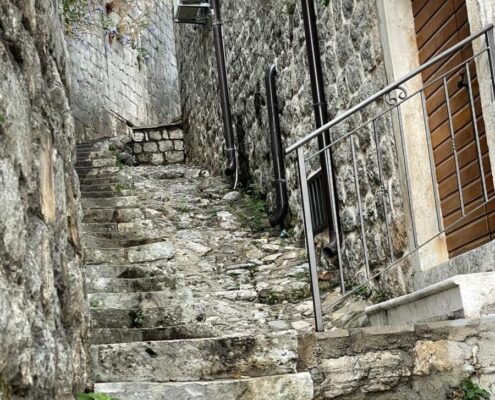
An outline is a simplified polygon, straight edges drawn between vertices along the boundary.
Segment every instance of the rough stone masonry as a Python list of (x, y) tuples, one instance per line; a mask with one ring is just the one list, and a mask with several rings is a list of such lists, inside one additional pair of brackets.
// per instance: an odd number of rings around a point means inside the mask
[[(234, 121), (241, 164), (241, 179), (244, 184), (252, 183), (267, 198), (270, 205), (274, 204), (273, 178), (270, 151), (268, 117), (266, 111), (264, 82), (265, 70), (272, 62), (277, 65), (283, 141), (286, 146), (314, 130), (311, 93), (300, 1), (294, 0), (257, 0), (247, 3), (225, 0), (222, 4), (226, 50)], [(380, 38), (376, 5), (374, 1), (348, 0), (330, 0), (328, 5), (317, 4), (318, 24), (329, 116), (333, 118), (383, 88), (387, 83)], [(208, 28), (176, 25), (176, 37), (182, 107), (185, 126), (185, 144), (187, 157), (208, 166), (212, 171), (220, 172), (224, 164), (221, 114), (217, 97), (217, 82), (212, 33)], [(385, 194), (394, 240), (393, 247), (397, 257), (403, 251), (405, 230), (400, 183), (390, 117), (377, 120), (378, 151), (373, 131), (369, 125), (358, 131), (355, 142), (357, 155), (356, 160), (371, 267), (376, 269), (390, 257), (386, 240), (384, 210), (381, 192)], [(357, 193), (354, 178), (350, 142), (342, 141), (334, 151), (342, 230), (345, 236), (344, 247), (344, 262), (348, 270), (363, 271), (364, 249), (360, 235)], [(293, 157), (288, 159), (287, 177), (290, 194), (290, 207), (296, 232), (301, 232), (301, 222), (298, 177)], [(335, 138), (355, 128), (383, 108), (385, 104), (380, 101), (331, 133)], [(380, 190), (377, 153), (380, 153), (384, 168), (383, 184), (384, 192)]]
[(58, 0), (41, 0), (34, 2), (19, 0), (1, 0), (0, 10), (0, 399), (74, 399), (74, 393), (83, 389), (86, 380), (88, 317), (83, 282), (83, 274), (79, 231), (80, 223), (79, 188), (75, 171), (75, 139), (67, 92), (68, 80), (67, 57)]

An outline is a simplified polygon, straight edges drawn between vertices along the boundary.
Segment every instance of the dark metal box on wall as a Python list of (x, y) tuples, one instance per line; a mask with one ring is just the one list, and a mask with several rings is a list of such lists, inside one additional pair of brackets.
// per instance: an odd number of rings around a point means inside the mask
[(209, 2), (202, 0), (175, 0), (174, 12), (175, 22), (179, 23), (202, 24), (202, 25), (207, 24), (208, 18), (210, 11), (210, 6)]

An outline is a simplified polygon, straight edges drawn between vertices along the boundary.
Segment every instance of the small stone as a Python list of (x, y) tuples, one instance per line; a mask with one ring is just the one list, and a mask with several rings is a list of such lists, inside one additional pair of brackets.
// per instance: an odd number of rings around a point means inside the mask
[(133, 140), (136, 142), (142, 142), (144, 139), (144, 133), (142, 132), (134, 132), (133, 135)]
[(308, 323), (304, 321), (295, 321), (291, 323), (292, 328), (298, 331), (307, 331), (312, 329), (312, 326)]
[(174, 147), (175, 150), (182, 151), (184, 150), (184, 145), (183, 141), (179, 140), (175, 140), (173, 143)]
[(162, 152), (166, 152), (170, 150), (172, 150), (173, 146), (172, 142), (168, 140), (163, 140), (158, 143), (159, 147), (159, 150)]
[(199, 243), (193, 242), (187, 242), (185, 247), (189, 250), (190, 250), (202, 256), (208, 253), (212, 250), (211, 248), (203, 245)]
[(265, 257), (260, 260), (264, 262), (264, 263), (273, 262), (277, 260), (278, 258), (282, 256), (281, 252), (276, 254), (272, 254)]
[(139, 154), (142, 153), (143, 149), (142, 150), (142, 145), (138, 143), (135, 143), (133, 147), (133, 151), (135, 154)]
[(153, 142), (146, 142), (145, 144), (144, 142), (143, 148), (144, 152), (153, 153), (153, 152), (157, 152), (158, 150), (157, 144)]
[(173, 151), (175, 152), (170, 152), (166, 153), (166, 157), (168, 162), (173, 163), (183, 162), (185, 158), (184, 153), (181, 151)]
[(153, 153), (151, 156), (151, 161), (150, 159), (151, 164), (155, 165), (159, 165), (163, 164), (164, 158), (163, 159), (163, 154), (159, 153)]
[(184, 138), (183, 131), (179, 129), (169, 132), (169, 135), (170, 139), (182, 139)]
[(281, 246), (276, 244), (265, 244), (262, 246), (262, 250), (266, 252), (273, 253), (277, 253), (280, 249)]
[(149, 138), (153, 140), (157, 140), (157, 141), (162, 139), (162, 137), (161, 133), (157, 131), (154, 131), (149, 133)]
[(149, 261), (153, 261), (163, 259), (170, 259), (174, 257), (175, 253), (175, 249), (171, 242), (161, 242), (141, 246), (134, 248), (130, 248), (128, 254), (128, 258), (131, 263), (136, 263)]
[(222, 200), (229, 203), (233, 203), (239, 201), (242, 196), (240, 192), (236, 191), (232, 191), (223, 196)]
[(291, 329), (287, 321), (283, 320), (273, 320), (275, 321), (270, 321), (268, 324), (272, 330), (277, 331), (283, 331)]

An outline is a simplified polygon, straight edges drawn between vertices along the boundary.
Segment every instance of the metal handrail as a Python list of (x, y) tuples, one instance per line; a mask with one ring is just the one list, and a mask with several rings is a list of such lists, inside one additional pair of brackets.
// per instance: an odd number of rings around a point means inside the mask
[(490, 24), (476, 33), (466, 38), (454, 46), (442, 53), (436, 56), (399, 80), (389, 85), (380, 91), (361, 102), (346, 112), (335, 118), (331, 121), (306, 136), (290, 146), (286, 150), (286, 155), (290, 154), (300, 147), (304, 145), (322, 133), (328, 130), (370, 104), (391, 92), (394, 90), (398, 89), (405, 83), (417, 75), (443, 59), (456, 52), (464, 47), (476, 39), (486, 34), (493, 29), (494, 25)]
[[(485, 173), (480, 136), (477, 125), (477, 115), (472, 81), (470, 74), (470, 65), (479, 57), (486, 53), (488, 59), (491, 82), (492, 100), (495, 95), (495, 43), (493, 31), (494, 25), (490, 24), (432, 59), (397, 81), (391, 84), (295, 143), (286, 150), (286, 156), (297, 150), (297, 168), (299, 176), (306, 245), (309, 264), (316, 330), (320, 331), (324, 330), (323, 313), (344, 300), (370, 282), (429, 244), (437, 238), (453, 230), (468, 216), (495, 198), (491, 190), (489, 195)], [(344, 233), (341, 238), (338, 225), (336, 229), (337, 253), (341, 284), (342, 298), (322, 310), (317, 275), (318, 270), (314, 238), (315, 230), (308, 176), (312, 175), (305, 164), (315, 167), (317, 163), (309, 162), (319, 156), (328, 162), (321, 164), (321, 168), (327, 168), (327, 177), (333, 176), (334, 168), (330, 160), (330, 152), (338, 145), (346, 142), (349, 146), (351, 167), (354, 180), (358, 220), (356, 226), (362, 241), (364, 263), (359, 265), (364, 268), (365, 278), (356, 288), (346, 293), (341, 243), (346, 239)], [(438, 231), (420, 242), (416, 227), (415, 212), (412, 201), (412, 190), (408, 151), (405, 142), (406, 138), (401, 105), (419, 95), (421, 102), (421, 108), (428, 149), (428, 153), (438, 226)], [(371, 270), (368, 242), (359, 174), (357, 165), (358, 153), (356, 146), (357, 131), (371, 125), (372, 140), (376, 142), (376, 157), (378, 165), (379, 186), (375, 193), (381, 198), (384, 212), (384, 226), (390, 254), (390, 263), (384, 261), (378, 272)], [(445, 227), (443, 223), (440, 195), (436, 174), (426, 100), (426, 89), (438, 83), (443, 89), (448, 119), (448, 127), (455, 166), (461, 215), (457, 220)], [(389, 114), (396, 133), (391, 135), (398, 163), (402, 160), (404, 179), (404, 201), (410, 203), (403, 208), (407, 211), (412, 231), (410, 248), (400, 250), (401, 254), (395, 254), (390, 227), (391, 223), (386, 195), (388, 191), (383, 180), (385, 176), (380, 147), (380, 140), (378, 134), (377, 121)], [(473, 134), (476, 146), (482, 190), (482, 195), (467, 202), (463, 195), (464, 188), (461, 178), (461, 169), (456, 142), (453, 116), (455, 111), (450, 103), (449, 86), (452, 77), (459, 73), (464, 68), (467, 79), (466, 87), (470, 109)], [(420, 89), (409, 95), (403, 85), (432, 66), (458, 52), (484, 34), (487, 46), (477, 49), (476, 53), (446, 71), (441, 70), (441, 76), (435, 75), (425, 82)], [(353, 126), (346, 132), (334, 138), (326, 139), (327, 135), (317, 136), (335, 127), (377, 100), (383, 100), (388, 104), (365, 122), (361, 120), (358, 127)], [(339, 207), (336, 196), (330, 196), (330, 211), (334, 220), (338, 219)], [(324, 145), (317, 150), (305, 145), (315, 138), (323, 139)], [(335, 193), (334, 180), (328, 179), (328, 193)], [(483, 202), (477, 206), (479, 200)]]

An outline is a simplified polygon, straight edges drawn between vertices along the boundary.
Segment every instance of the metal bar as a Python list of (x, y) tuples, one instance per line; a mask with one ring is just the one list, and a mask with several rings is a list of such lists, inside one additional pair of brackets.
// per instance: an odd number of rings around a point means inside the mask
[(213, 27), (215, 51), (216, 56), (221, 103), (223, 120), (225, 144), (226, 150), (227, 164), (224, 171), (227, 176), (231, 176), (238, 173), (234, 134), (233, 129), (232, 119), (230, 98), (228, 86), (228, 81), (226, 68), (225, 51), (223, 36), (223, 30), (219, 0), (212, 0), (211, 3), (213, 18)]
[[(397, 107), (419, 94), (425, 91), (425, 89), (437, 82), (443, 79), (443, 77), (451, 75), (455, 71), (459, 69), (465, 65), (462, 63), (453, 68), (444, 73), (444, 74), (425, 84), (423, 87), (401, 99), (395, 104), (376, 115), (374, 118), (368, 120), (353, 130), (347, 133), (341, 137), (335, 140), (332, 139), (332, 141), (329, 145), (307, 157), (305, 161), (309, 161), (317, 156), (327, 149), (332, 147), (341, 141), (345, 140), (352, 134), (373, 122), (392, 110)], [(465, 60), (465, 62), (471, 61), (478, 57), (485, 52), (488, 52), (488, 47), (473, 56)]]
[(432, 142), (431, 139), (431, 133), (428, 118), (428, 113), (426, 103), (426, 98), (424, 92), (422, 92), (421, 97), (423, 116), (426, 134), (429, 158), (431, 176), (435, 202), (437, 218), (437, 222), (439, 231), (443, 231), (443, 216), (440, 203), (439, 194), (438, 184), (436, 176), (436, 167), (434, 159)]
[(354, 142), (354, 138), (352, 137), (350, 138), (351, 144), (352, 156), (352, 160), (354, 172), (354, 178), (356, 191), (358, 202), (358, 207), (360, 219), (361, 233), (363, 242), (363, 246), (365, 258), (366, 272), (366, 278), (368, 279), (370, 275), (369, 260), (365, 228), (363, 214), (363, 210), (361, 198), (359, 180), (358, 175), (358, 171), (356, 162), (356, 158)]
[[(416, 253), (427, 246), (442, 235), (446, 234), (457, 229), (457, 222), (451, 225), (447, 228), (438, 233), (423, 243), (419, 246), (403, 256), (382, 270), (378, 272), (372, 276), (367, 280), (354, 288), (345, 295), (340, 298), (336, 301), (324, 307), (323, 312), (327, 312), (331, 310), (343, 302), (351, 296), (357, 292), (363, 287), (373, 280), (379, 277), (393, 268), (412, 255)], [(484, 203), (479, 205), (473, 209), (468, 212), (467, 216), (475, 213), (480, 209), (486, 206), (486, 203)], [(495, 196), (492, 196), (489, 201), (495, 200)]]
[(463, 195), (463, 191), (460, 173), (459, 162), (458, 157), (455, 140), (455, 134), (452, 116), (450, 101), (448, 90), (447, 78), (444, 78), (443, 81), (444, 91), (446, 102), (447, 109), (448, 113), (449, 129), (451, 138), (456, 172), (457, 180), (459, 191), (459, 196), (461, 208), (462, 215), (465, 216), (465, 208)]
[(491, 76), (493, 95), (495, 98), (495, 42), (493, 29), (489, 29), (491, 30), (486, 31), (485, 35), (486, 41), (489, 51), (488, 51)]
[(404, 130), (400, 105), (398, 105), (397, 110), (399, 127), (399, 131), (401, 142), (401, 147), (404, 163), (404, 170), (406, 177), (406, 187), (409, 206), (409, 212), (411, 220), (411, 224), (413, 236), (413, 240), (414, 248), (418, 246), (417, 228), (416, 227), (415, 214), (413, 206), (412, 197), (412, 191), (410, 174), (409, 169), (409, 164), (408, 153), (405, 138)]
[(299, 148), (297, 154), (299, 175), (300, 181), (304, 224), (306, 241), (310, 270), (311, 289), (312, 293), (315, 322), (315, 330), (321, 333), (324, 329), (321, 303), (318, 279), (315, 245), (314, 244), (314, 235), (310, 207), (310, 200), (308, 191), (307, 176), (304, 158), (304, 152), (303, 148)]
[(480, 138), (479, 132), (477, 124), (477, 118), (472, 87), (471, 75), (469, 65), (467, 62), (465, 66), (468, 85), (468, 89), (472, 118), (473, 126), (476, 142), (480, 172), (483, 189), (483, 193), (485, 201), (486, 202), (488, 198), (488, 193), (486, 180), (484, 168), (483, 163), (483, 157), (481, 149)]
[(459, 50), (477, 38), (483, 35), (493, 29), (493, 24), (489, 24), (488, 26), (476, 33), (468, 37), (449, 49), (435, 57), (434, 57), (399, 80), (389, 85), (380, 91), (361, 102), (347, 111), (308, 135), (298, 141), (286, 149), (286, 154), (290, 154), (298, 148), (310, 141), (321, 133), (328, 130), (337, 124), (368, 105), (402, 85), (409, 80), (433, 65)]
[(390, 223), (389, 219), (387, 201), (387, 197), (385, 193), (385, 186), (383, 183), (384, 175), (383, 170), (383, 166), (380, 154), (380, 144), (376, 127), (376, 119), (372, 124), (376, 146), (376, 151), (378, 163), (379, 170), (380, 188), (382, 192), (381, 195), (384, 209), (387, 239), (389, 247), (390, 256), (393, 263), (395, 257), (390, 229)]

